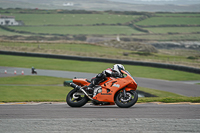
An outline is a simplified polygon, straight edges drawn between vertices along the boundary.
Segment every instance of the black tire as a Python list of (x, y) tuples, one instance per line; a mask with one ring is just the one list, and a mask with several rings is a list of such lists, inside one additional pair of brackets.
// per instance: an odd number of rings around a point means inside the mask
[(118, 107), (123, 108), (128, 108), (132, 106), (137, 102), (138, 98), (138, 93), (137, 95), (136, 91), (128, 91), (126, 92), (127, 96), (125, 100), (123, 96), (123, 91), (122, 91), (118, 93), (115, 98), (115, 103), (116, 103)]
[(70, 91), (67, 96), (66, 99), (67, 104), (72, 107), (81, 107), (85, 105), (88, 101), (89, 100), (87, 96), (85, 95), (81, 95), (83, 96), (78, 95), (79, 98), (78, 99), (74, 99), (73, 96), (73, 94), (77, 92), (78, 91), (74, 89)]

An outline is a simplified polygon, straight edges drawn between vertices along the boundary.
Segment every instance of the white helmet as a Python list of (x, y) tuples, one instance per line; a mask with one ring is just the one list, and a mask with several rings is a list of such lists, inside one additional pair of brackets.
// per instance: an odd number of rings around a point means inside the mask
[(125, 70), (124, 66), (120, 64), (116, 64), (113, 66), (113, 70), (119, 72), (117, 73), (121, 74), (121, 70)]

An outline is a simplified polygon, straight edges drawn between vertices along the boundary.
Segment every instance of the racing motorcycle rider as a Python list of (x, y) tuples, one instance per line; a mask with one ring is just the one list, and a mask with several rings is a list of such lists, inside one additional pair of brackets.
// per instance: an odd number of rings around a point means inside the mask
[(105, 77), (112, 77), (116, 78), (118, 77), (122, 78), (123, 77), (123, 73), (122, 75), (121, 70), (125, 70), (124, 66), (120, 64), (116, 64), (112, 67), (114, 68), (109, 68), (105, 70), (101, 73), (100, 72), (97, 76), (96, 74), (96, 77), (91, 80), (91, 84), (89, 86), (88, 84), (87, 90), (88, 90), (90, 94), (92, 94), (94, 89), (94, 86), (97, 85), (102, 82), (106, 80), (107, 78)]

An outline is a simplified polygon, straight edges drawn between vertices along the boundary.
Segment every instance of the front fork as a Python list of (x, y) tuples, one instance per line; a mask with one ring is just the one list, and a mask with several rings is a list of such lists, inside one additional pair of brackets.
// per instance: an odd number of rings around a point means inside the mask
[(123, 94), (124, 100), (126, 97), (126, 91), (124, 87), (123, 89)]

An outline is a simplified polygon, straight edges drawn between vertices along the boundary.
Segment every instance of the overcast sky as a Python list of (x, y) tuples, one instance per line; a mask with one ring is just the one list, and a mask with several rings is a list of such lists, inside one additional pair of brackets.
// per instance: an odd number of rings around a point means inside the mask
[(182, 5), (187, 5), (196, 4), (200, 4), (200, 0), (110, 0), (108, 1), (123, 2), (127, 3), (140, 4), (154, 4), (158, 5), (167, 4)]

